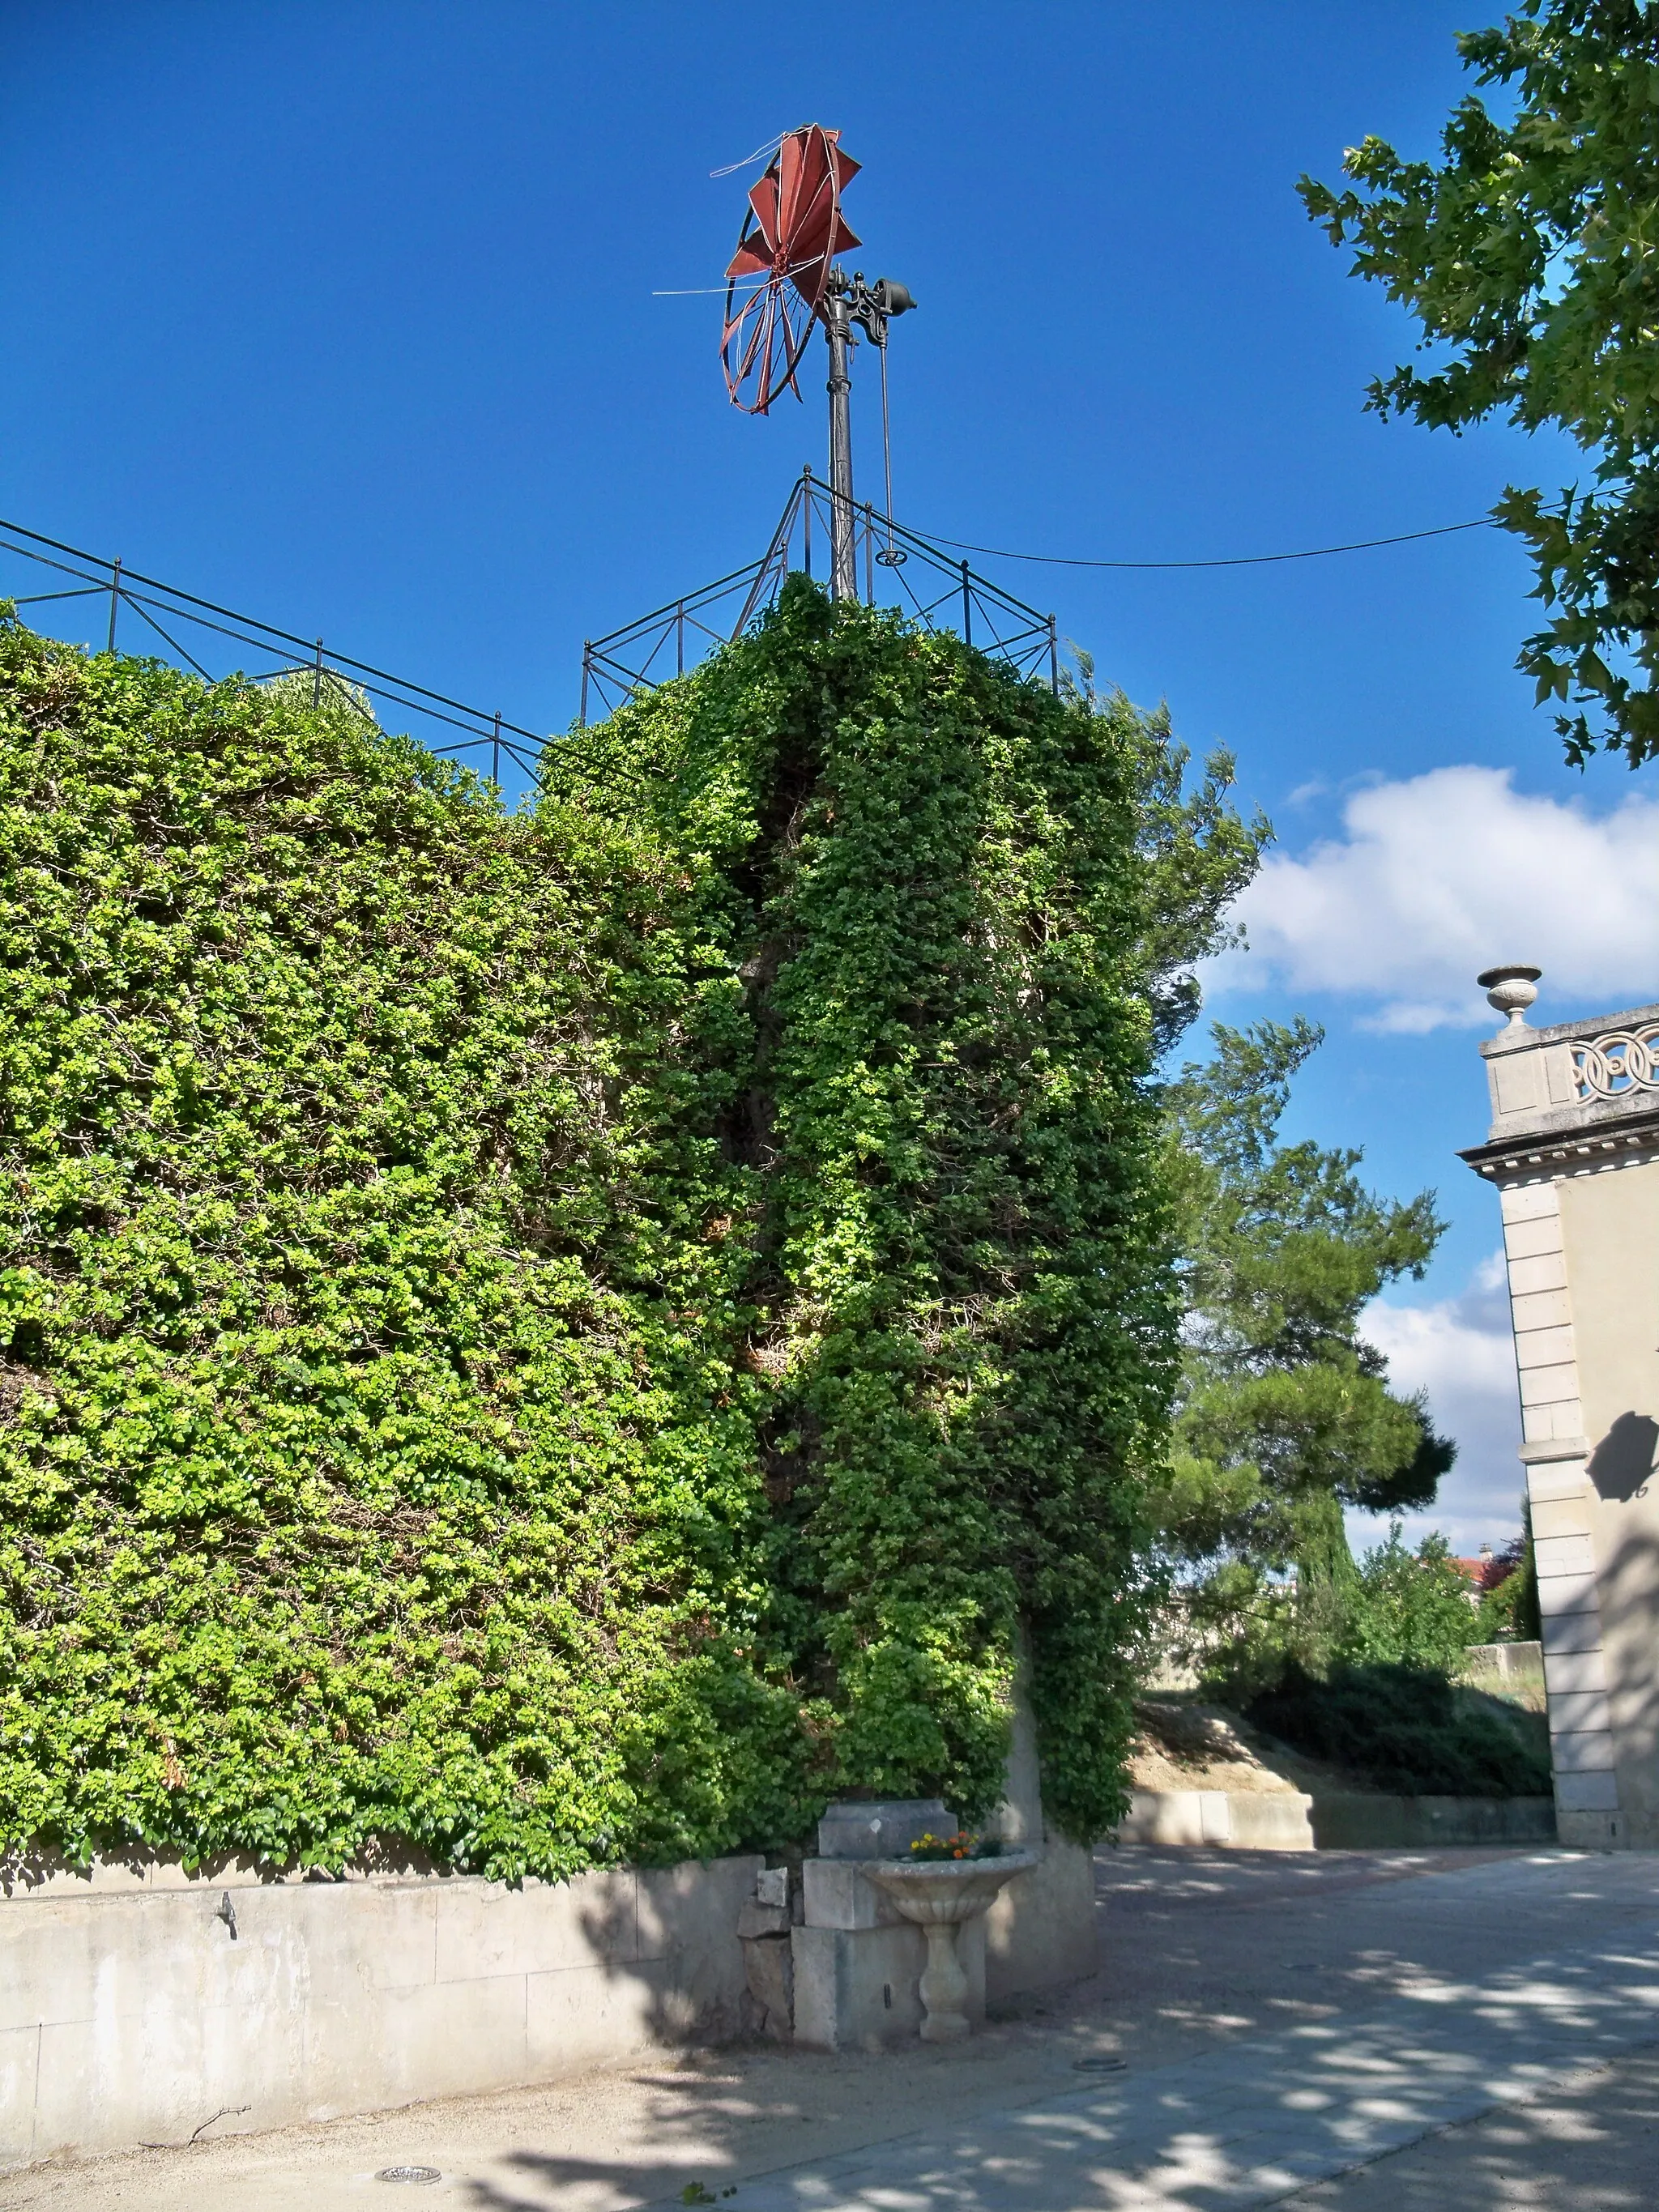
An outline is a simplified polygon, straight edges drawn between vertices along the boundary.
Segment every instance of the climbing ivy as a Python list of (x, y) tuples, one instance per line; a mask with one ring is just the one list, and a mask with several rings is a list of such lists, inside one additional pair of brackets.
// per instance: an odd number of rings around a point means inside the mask
[(1128, 1718), (1127, 1652), (1145, 1608), (1143, 1480), (1161, 1447), (1173, 1322), (1146, 1073), (1153, 1021), (1146, 864), (1139, 847), (1148, 729), (1131, 709), (1060, 702), (947, 636), (920, 635), (896, 618), (830, 605), (798, 579), (763, 633), (625, 710), (564, 756), (554, 781), (570, 796), (599, 790), (657, 846), (684, 856), (735, 1013), (726, 1152), (747, 1174), (748, 1362), (763, 1382), (758, 1429), (770, 1506), (772, 1621), (806, 1706), (824, 1788), (943, 1793), (969, 1816), (995, 1800), (1006, 1744), (1006, 1699), (1016, 1619), (1029, 1622), (1048, 1808), (1073, 1834), (1092, 1838), (1117, 1814)]
[(661, 860), (592, 815), (508, 819), (487, 788), (341, 708), (317, 714), (242, 683), (209, 687), (152, 663), (77, 656), (10, 628), (0, 640), (0, 1090), (6, 1425), (0, 1493), (0, 1834), (85, 1854), (124, 1843), (331, 1864), (386, 1844), (500, 1874), (721, 1848), (793, 1817), (794, 1706), (744, 1656), (741, 1625), (757, 1606), (752, 1426), (713, 1341), (670, 1311), (731, 1297), (731, 1261), (704, 1231), (728, 1179), (713, 1146), (684, 1133), (710, 1110), (673, 1066), (700, 1016)]
[(550, 753), (544, 799), (510, 816), (489, 787), (334, 705), (48, 644), (8, 621), (0, 635), (0, 1841), (11, 1850), (149, 1849), (330, 1866), (401, 1853), (503, 1876), (774, 1844), (800, 1834), (832, 1793), (939, 1790), (970, 1817), (997, 1795), (1016, 1619), (1029, 1620), (1050, 1809), (1082, 1837), (1115, 1812), (1128, 1717), (1125, 1654), (1145, 1604), (1140, 1498), (1170, 1387), (1171, 1320), (1146, 1067), (1151, 1023), (1134, 816), (1135, 732), (1048, 697), (965, 649), (795, 585), (763, 633)]

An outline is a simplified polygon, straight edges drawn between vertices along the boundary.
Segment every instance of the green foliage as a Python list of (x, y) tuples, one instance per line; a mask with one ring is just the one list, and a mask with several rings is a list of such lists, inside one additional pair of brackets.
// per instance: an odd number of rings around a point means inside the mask
[(1555, 424), (1597, 457), (1594, 490), (1567, 489), (1553, 503), (1538, 489), (1508, 488), (1496, 517), (1532, 547), (1539, 598), (1560, 611), (1522, 647), (1518, 665), (1536, 678), (1538, 700), (1573, 698), (1580, 710), (1556, 721), (1575, 764), (1602, 744), (1637, 765), (1659, 752), (1659, 7), (1639, 0), (1528, 0), (1498, 27), (1458, 35), (1460, 51), (1480, 85), (1510, 88), (1506, 120), (1472, 94), (1457, 106), (1443, 133), (1442, 164), (1403, 161), (1386, 142), (1370, 137), (1344, 157), (1349, 187), (1338, 192), (1304, 177), (1299, 187), (1310, 213), (1339, 245), (1352, 241), (1355, 272), (1379, 283), (1413, 313), (1440, 362), (1426, 374), (1406, 365), (1371, 386), (1368, 406), (1455, 430), (1498, 412), (1528, 429)]
[(1342, 1656), (1357, 1663), (1396, 1663), (1451, 1673), (1462, 1665), (1466, 1647), (1478, 1638), (1479, 1618), (1467, 1577), (1451, 1561), (1445, 1538), (1432, 1533), (1413, 1552), (1402, 1544), (1400, 1523), (1395, 1522), (1385, 1543), (1368, 1552), (1360, 1565), (1342, 1645)]
[(1006, 1744), (1005, 1696), (1016, 1616), (1029, 1620), (1047, 1802), (1070, 1833), (1091, 1838), (1115, 1816), (1131, 1717), (1127, 1652), (1146, 1609), (1142, 1492), (1162, 1443), (1174, 1324), (1149, 1064), (1154, 963), (1139, 838), (1148, 726), (1121, 702), (1100, 713), (1056, 701), (945, 637), (917, 635), (896, 619), (828, 603), (795, 579), (766, 630), (561, 751), (560, 787), (574, 795), (600, 787), (693, 878), (712, 964), (732, 981), (727, 1152), (746, 1172), (751, 1362), (768, 1400), (759, 1425), (774, 1516), (773, 1589), (793, 1678), (811, 1691), (823, 1788), (942, 1793), (969, 1820), (994, 1801)]
[(1504, 1796), (1547, 1794), (1552, 1785), (1547, 1736), (1542, 1721), (1473, 1692), (1455, 1689), (1442, 1673), (1413, 1666), (1376, 1663), (1340, 1668), (1321, 1680), (1292, 1662), (1278, 1685), (1249, 1702), (1249, 1718), (1295, 1749), (1362, 1774), (1379, 1789), (1402, 1793)]
[(1528, 1503), (1522, 1498), (1523, 1534), (1504, 1548), (1493, 1562), (1500, 1578), (1490, 1583), (1482, 1595), (1472, 1643), (1487, 1644), (1503, 1641), (1539, 1641), (1541, 1636), (1536, 1569)]
[(506, 816), (489, 788), (330, 701), (47, 646), (10, 623), (0, 634), (0, 1836), (9, 1847), (224, 1852), (325, 1865), (404, 1850), (502, 1876), (773, 1844), (800, 1833), (835, 1790), (940, 1791), (969, 1820), (997, 1795), (1015, 1618), (1029, 1617), (1050, 1803), (1073, 1833), (1093, 1836), (1116, 1814), (1130, 1715), (1125, 1654), (1148, 1602), (1141, 1494), (1161, 1443), (1174, 1329), (1148, 1065), (1154, 981), (1138, 826), (1146, 726), (1062, 706), (965, 650), (795, 586), (767, 631), (556, 751), (550, 794), (532, 815)]
[(1218, 1693), (1243, 1703), (1290, 1679), (1333, 1679), (1346, 1669), (1399, 1666), (1449, 1679), (1463, 1667), (1468, 1646), (1488, 1639), (1486, 1613), (1471, 1602), (1471, 1584), (1450, 1558), (1445, 1538), (1431, 1533), (1413, 1552), (1403, 1544), (1400, 1523), (1356, 1565), (1348, 1552), (1338, 1502), (1329, 1492), (1311, 1498), (1313, 1539), (1299, 1553), (1295, 1586), (1246, 1584), (1229, 1619), (1214, 1599), (1210, 1610), (1229, 1634), (1210, 1653), (1208, 1674)]
[(750, 1656), (752, 1618), (764, 1606), (752, 1417), (720, 1359), (738, 1305), (732, 1260), (711, 1231), (732, 1177), (697, 1126), (708, 1104), (676, 1066), (707, 1017), (661, 860), (590, 814), (508, 820), (486, 789), (353, 712), (45, 646), (12, 625), (0, 639), (0, 923), (5, 1416), (0, 1474), (0, 1835), (85, 1853), (126, 1843), (335, 1864), (380, 1844), (503, 1875), (724, 1847), (795, 1819), (801, 1766), (795, 1698)]
[(1362, 1308), (1389, 1281), (1423, 1272), (1441, 1230), (1429, 1193), (1401, 1206), (1381, 1203), (1358, 1182), (1358, 1153), (1279, 1140), (1291, 1077), (1321, 1041), (1316, 1026), (1301, 1020), (1241, 1032), (1217, 1026), (1215, 1059), (1186, 1066), (1168, 1091), (1170, 1152), (1187, 1308), (1186, 1346), (1174, 1443), (1157, 1509), (1167, 1550), (1198, 1574), (1188, 1595), (1202, 1641), (1256, 1633), (1249, 1624), (1282, 1615), (1265, 1578), (1295, 1560), (1300, 1571), (1302, 1650), (1316, 1660), (1340, 1647), (1353, 1570), (1342, 1531), (1343, 1504), (1373, 1510), (1430, 1502), (1454, 1448), (1434, 1435), (1424, 1405), (1389, 1391), (1383, 1360), (1358, 1334)]
[(1253, 878), (1273, 831), (1260, 809), (1247, 823), (1230, 802), (1237, 763), (1225, 748), (1214, 748), (1194, 786), (1188, 783), (1189, 750), (1173, 738), (1167, 707), (1140, 714), (1120, 690), (1097, 690), (1094, 657), (1074, 646), (1079, 676), (1061, 672), (1061, 695), (1071, 703), (1104, 718), (1132, 766), (1136, 784), (1137, 846), (1143, 870), (1141, 955), (1152, 1012), (1155, 1048), (1162, 1057), (1197, 1017), (1200, 995), (1194, 966), (1243, 941), (1243, 932), (1227, 920), (1229, 910)]

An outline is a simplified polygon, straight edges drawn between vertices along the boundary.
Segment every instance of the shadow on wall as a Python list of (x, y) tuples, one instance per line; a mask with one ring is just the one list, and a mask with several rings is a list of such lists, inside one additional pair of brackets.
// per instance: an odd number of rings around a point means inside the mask
[[(1620, 1515), (1617, 1547), (1605, 1542), (1607, 1522), (1603, 1522), (1596, 1540), (1596, 1579), (1620, 1785), (1620, 1840), (1643, 1850), (1659, 1843), (1659, 1529), (1648, 1522), (1646, 1507)], [(1620, 1419), (1653, 1429), (1646, 1418), (1627, 1415)], [(1613, 1492), (1621, 1505), (1630, 1500)]]
[[(605, 2017), (605, 2041), (633, 2043), (647, 2056), (651, 2045), (714, 2045), (757, 2032), (760, 2015), (748, 1991), (743, 1948), (737, 1934), (738, 1917), (763, 1861), (747, 1855), (726, 1860), (623, 1871), (615, 1877), (615, 1895), (598, 1897), (579, 1912), (580, 1925), (603, 1978), (599, 2008)], [(560, 2046), (579, 2046), (586, 2039), (578, 2021), (549, 2021), (544, 2050), (532, 2034), (531, 2062), (544, 2067), (556, 2064)], [(586, 2011), (593, 1997), (571, 1983), (564, 2002)], [(557, 1992), (558, 1977), (545, 1982), (550, 1996)]]
[(1588, 1462), (1589, 1473), (1598, 1494), (1606, 1502), (1627, 1503), (1642, 1493), (1653, 1474), (1659, 1454), (1659, 1423), (1651, 1416), (1628, 1411), (1617, 1417)]

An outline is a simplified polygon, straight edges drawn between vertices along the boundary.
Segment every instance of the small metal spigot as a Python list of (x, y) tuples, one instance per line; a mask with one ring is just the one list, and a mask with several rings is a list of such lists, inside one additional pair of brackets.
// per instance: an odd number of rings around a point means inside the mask
[(238, 1931), (235, 1911), (228, 1890), (223, 1892), (214, 1917), (226, 1923), (231, 1940), (238, 1940)]

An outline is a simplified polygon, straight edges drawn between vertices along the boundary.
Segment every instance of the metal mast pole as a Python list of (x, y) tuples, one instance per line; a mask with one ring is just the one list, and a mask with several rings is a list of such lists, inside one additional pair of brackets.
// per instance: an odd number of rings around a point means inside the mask
[(829, 463), (831, 532), (830, 585), (834, 599), (857, 599), (857, 589), (850, 422), (849, 319), (847, 279), (838, 269), (832, 271), (823, 304), (829, 353), (830, 442)]

